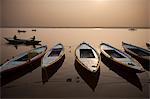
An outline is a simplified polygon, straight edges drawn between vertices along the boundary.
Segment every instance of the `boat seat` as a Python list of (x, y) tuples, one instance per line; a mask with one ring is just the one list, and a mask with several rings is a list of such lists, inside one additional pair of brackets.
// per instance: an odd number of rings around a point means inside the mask
[(62, 50), (62, 48), (58, 48), (56, 49), (52, 49), (51, 53), (48, 55), (48, 57), (59, 56)]

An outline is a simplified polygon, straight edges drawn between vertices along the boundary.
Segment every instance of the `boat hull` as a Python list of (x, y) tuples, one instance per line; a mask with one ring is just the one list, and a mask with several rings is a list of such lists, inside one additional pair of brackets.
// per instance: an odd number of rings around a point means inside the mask
[(3, 38), (6, 40), (11, 44), (21, 44), (32, 45), (36, 45), (40, 43), (42, 41), (29, 40), (19, 39), (15, 39)]
[(31, 61), (29, 61), (23, 64), (17, 66), (13, 68), (8, 69), (1, 72), (2, 77), (6, 78), (7, 76), (11, 75), (16, 72), (20, 70), (21, 69), (25, 68), (29, 66), (31, 66), (37, 62), (37, 61), (41, 61), (41, 59), (44, 55), (44, 53), (41, 55), (40, 55), (35, 59)]
[(27, 41), (23, 44), (30, 45), (37, 45), (42, 41)]
[[(10, 78), (8, 77), (16, 73), (17, 71), (18, 73), (21, 69), (25, 69), (27, 67), (31, 67), (29, 66), (33, 67), (31, 66), (39, 61), (41, 61), (41, 59), (44, 55), (47, 48), (47, 46), (43, 46), (38, 48), (37, 48), (21, 54), (22, 55), (17, 56), (10, 60), (4, 63), (1, 68), (1, 73), (0, 71), (1, 75), (1, 78), (5, 78), (3, 79), (8, 78)], [(30, 52), (40, 49), (42, 48), (42, 50), (35, 56), (34, 56), (30, 59), (26, 60), (22, 60), (22, 63), (18, 64), (17, 63), (14, 67), (11, 62), (15, 62), (14, 61), (19, 59), (21, 57), (29, 53)], [(4, 67), (7, 66), (7, 68)], [(21, 61), (20, 59), (19, 61)]]
[(3, 38), (9, 42), (9, 44), (23, 44), (24, 42), (18, 39), (14, 40), (9, 39), (7, 38)]
[[(150, 69), (150, 59), (149, 57), (150, 53), (149, 55), (150, 52), (147, 50), (143, 48), (135, 46), (136, 45), (133, 45), (122, 42), (122, 45), (126, 53), (127, 53), (137, 60), (143, 67), (145, 69), (149, 71)], [(145, 55), (138, 53), (135, 52), (129, 49), (131, 47), (133, 49), (134, 49), (136, 50), (134, 51), (139, 50), (142, 54), (144, 50), (144, 54), (145, 53), (147, 54)]]
[[(100, 64), (100, 58), (98, 52), (90, 45), (86, 43), (81, 43), (75, 50), (75, 60), (79, 62), (78, 63), (86, 69), (91, 72), (97, 72), (98, 68), (99, 70)], [(84, 60), (83, 61), (80, 55), (82, 52), (80, 52), (81, 49), (85, 49), (83, 50), (89, 49), (95, 52), (90, 53), (92, 52), (86, 52), (92, 54), (94, 55), (92, 56), (91, 56), (88, 58), (82, 56)], [(93, 62), (90, 61), (97, 61), (92, 63)]]
[(99, 80), (100, 72), (100, 66), (96, 72), (92, 72), (83, 67), (76, 59), (74, 64), (75, 66), (75, 68), (76, 70), (81, 77), (94, 92), (95, 90), (95, 89)]
[(46, 67), (42, 67), (42, 80), (43, 84), (46, 82), (48, 82), (48, 79), (52, 77), (62, 65), (64, 61), (65, 57), (65, 55), (63, 55), (59, 60), (52, 64)]
[(128, 67), (126, 65), (119, 63), (121, 62), (116, 62), (116, 61), (106, 56), (104, 55), (106, 54), (100, 53), (102, 63), (103, 61), (109, 64), (113, 64), (111, 65), (116, 66), (115, 68), (126, 70), (126, 71), (136, 73), (140, 73), (144, 71), (142, 71)]
[(3, 71), (1, 74), (1, 86), (3, 86), (19, 78), (28, 73), (33, 71), (35, 69), (40, 66), (42, 56), (33, 61), (29, 63), (27, 63), (23, 65), (19, 66), (15, 68), (10, 69), (6, 71)]
[(150, 69), (150, 60), (146, 59), (143, 58), (133, 54), (126, 50), (124, 51), (127, 53), (137, 60), (143, 67), (145, 69), (149, 71)]
[(142, 91), (143, 88), (142, 87), (140, 80), (137, 75), (135, 70), (135, 72), (132, 72), (134, 71), (128, 68), (126, 68), (119, 64), (111, 60), (102, 53), (101, 54), (101, 60), (104, 64), (105, 65), (111, 70), (118, 75), (130, 83), (138, 88)]

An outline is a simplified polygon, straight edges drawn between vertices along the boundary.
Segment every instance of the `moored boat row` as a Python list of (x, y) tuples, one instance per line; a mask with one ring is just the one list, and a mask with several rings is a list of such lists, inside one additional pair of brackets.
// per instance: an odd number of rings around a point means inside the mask
[[(133, 58), (128, 54), (109, 45), (105, 43), (101, 43), (103, 44), (100, 44), (100, 48), (102, 53), (108, 58), (119, 64), (124, 68), (125, 66), (125, 68), (135, 72), (143, 72), (144, 70), (142, 66), (138, 61)], [(90, 45), (84, 42), (77, 46), (77, 48), (75, 50), (75, 60), (82, 66), (87, 70), (94, 73), (98, 71), (100, 66), (100, 56), (96, 50)], [(64, 50), (64, 46), (62, 44), (58, 44), (55, 46), (45, 54), (44, 58), (43, 58), (41, 66), (44, 68), (46, 68), (48, 67), (59, 60), (60, 59), (61, 59), (64, 54), (65, 56)]]
[[(46, 69), (50, 67), (54, 64), (58, 62), (65, 56), (65, 50), (64, 45), (59, 43), (46, 52), (47, 46), (42, 46), (26, 52), (15, 57), (11, 59), (5, 63), (0, 67), (0, 71), (2, 75), (3, 74), (11, 73), (11, 71), (18, 70), (18, 68), (25, 66), (27, 66), (39, 60), (41, 60), (41, 67), (44, 69)], [(143, 49), (139, 47), (134, 46), (130, 44), (124, 43), (122, 43), (123, 47), (127, 53), (124, 52), (120, 50), (105, 43), (101, 43), (100, 45), (101, 53), (107, 58), (111, 61), (112, 61), (118, 64), (122, 67), (130, 70), (136, 72), (143, 72), (144, 70), (142, 66), (138, 61), (142, 60), (142, 59), (146, 61), (147, 61), (148, 64), (149, 65), (150, 60), (150, 52), (147, 50)], [(96, 73), (100, 68), (100, 56), (99, 54), (91, 45), (84, 42), (77, 46), (77, 47), (75, 50), (75, 60), (84, 68), (88, 71), (92, 73)], [(133, 56), (134, 58), (130, 57)], [(136, 58), (137, 56), (138, 58)], [(137, 59), (139, 58), (139, 60)], [(148, 66), (148, 68), (150, 67)], [(135, 60), (136, 59), (138, 60)]]

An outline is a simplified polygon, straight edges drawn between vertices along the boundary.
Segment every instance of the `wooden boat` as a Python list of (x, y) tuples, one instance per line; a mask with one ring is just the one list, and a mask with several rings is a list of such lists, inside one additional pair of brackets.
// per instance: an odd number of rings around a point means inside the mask
[(115, 48), (105, 43), (101, 43), (100, 46), (101, 51), (104, 56), (107, 56), (105, 57), (110, 59), (109, 60), (114, 62), (118, 64), (118, 66), (120, 66), (125, 69), (131, 70), (137, 72), (143, 72), (144, 70), (140, 63), (124, 52), (122, 52), (122, 51)]
[(143, 48), (133, 45), (122, 42), (122, 45), (126, 53), (127, 52), (129, 54), (137, 60), (144, 66), (145, 66), (147, 67), (143, 67), (148, 70), (149, 70), (150, 62), (150, 51), (147, 50)]
[(30, 73), (40, 66), (41, 62), (40, 58), (39, 60), (36, 61), (31, 64), (27, 65), (28, 66), (24, 66), (17, 68), (17, 69), (10, 72), (4, 73), (1, 75), (1, 85), (0, 86), (2, 86), (7, 85), (7, 84), (12, 82), (12, 81), (16, 80), (29, 73)]
[(47, 67), (43, 67), (42, 70), (42, 81), (44, 85), (47, 81), (48, 83), (48, 81), (58, 70), (62, 65), (65, 59), (65, 55), (64, 54), (62, 58), (61, 58), (56, 62)]
[(21, 44), (32, 45), (36, 45), (40, 43), (42, 41), (34, 40), (21, 39), (7, 38), (6, 37), (3, 39), (7, 40), (10, 44)]
[(18, 33), (22, 33), (20, 32), (24, 33), (27, 31), (24, 30), (18, 30)]
[(149, 50), (150, 48), (150, 41), (146, 43), (146, 45), (148, 48)]
[(32, 40), (25, 40), (24, 44), (29, 45), (40, 45), (38, 44), (42, 41)]
[(45, 54), (42, 60), (41, 66), (42, 68), (46, 68), (57, 62), (62, 58), (63, 58), (64, 54), (65, 56), (64, 50), (64, 46), (63, 45), (59, 43), (59, 44), (56, 45)]
[(75, 60), (75, 63), (74, 63), (76, 71), (77, 71), (80, 76), (90, 88), (94, 91), (95, 91), (97, 85), (99, 80), (100, 73), (100, 69), (97, 70), (97, 72), (92, 72), (83, 67), (80, 63)]
[(102, 53), (100, 53), (101, 57), (101, 60), (105, 66), (106, 66), (115, 73), (119, 76), (126, 80), (127, 81), (131, 84), (135, 86), (141, 90), (142, 92), (142, 88), (143, 89), (139, 78), (137, 74), (135, 74), (137, 73), (130, 70), (123, 68), (122, 67), (124, 66), (120, 65), (112, 60), (111, 60), (108, 58)]
[(18, 70), (18, 69), (23, 68), (27, 66), (32, 65), (32, 64), (37, 62), (37, 61), (41, 60), (41, 59), (44, 55), (47, 48), (47, 46), (42, 46), (37, 48), (36, 48), (23, 53), (13, 58), (6, 62), (1, 66), (0, 67), (0, 74), (1, 72), (2, 76), (4, 75), (8, 76), (6, 75), (13, 73)]
[(19, 39), (7, 38), (3, 38), (6, 40), (11, 44), (23, 44), (25, 42)]
[(85, 68), (91, 72), (97, 72), (99, 68), (100, 62), (99, 55), (95, 49), (93, 47), (86, 43), (82, 43), (76, 48), (75, 53), (75, 57), (76, 61), (80, 64)]

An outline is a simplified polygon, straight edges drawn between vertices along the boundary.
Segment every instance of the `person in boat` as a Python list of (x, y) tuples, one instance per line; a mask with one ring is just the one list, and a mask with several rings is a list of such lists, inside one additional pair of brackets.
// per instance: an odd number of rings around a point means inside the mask
[(17, 36), (15, 34), (13, 38), (15, 40), (17, 40)]
[(34, 35), (31, 39), (31, 41), (35, 41), (35, 37)]

